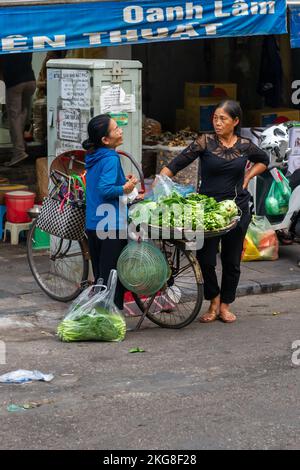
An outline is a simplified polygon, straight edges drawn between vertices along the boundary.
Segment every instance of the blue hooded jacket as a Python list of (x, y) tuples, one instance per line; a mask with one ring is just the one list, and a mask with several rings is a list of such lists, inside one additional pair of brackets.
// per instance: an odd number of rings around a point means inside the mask
[[(86, 228), (92, 230), (96, 230), (98, 224), (103, 218), (109, 219), (109, 229), (118, 229), (123, 228), (124, 221), (119, 216), (119, 197), (124, 195), (123, 187), (126, 182), (126, 179), (121, 164), (119, 155), (115, 150), (103, 147), (96, 150), (92, 153), (86, 155), (85, 163), (85, 167), (87, 171), (86, 176)], [(101, 204), (111, 204), (116, 209), (116, 217), (108, 215), (105, 211), (100, 209), (101, 215), (97, 215), (97, 210)]]

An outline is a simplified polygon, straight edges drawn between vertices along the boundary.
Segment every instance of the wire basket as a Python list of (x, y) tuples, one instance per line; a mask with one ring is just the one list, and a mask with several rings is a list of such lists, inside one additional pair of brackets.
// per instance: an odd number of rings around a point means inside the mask
[(142, 242), (130, 242), (123, 250), (118, 260), (117, 267), (118, 276), (125, 288), (136, 294), (148, 296), (153, 295), (161, 289), (169, 278), (170, 274), (169, 266), (166, 259), (159, 249), (151, 242), (140, 241)]

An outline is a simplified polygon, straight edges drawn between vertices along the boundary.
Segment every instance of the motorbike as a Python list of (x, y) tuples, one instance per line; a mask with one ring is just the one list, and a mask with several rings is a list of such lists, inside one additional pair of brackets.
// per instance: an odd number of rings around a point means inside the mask
[[(272, 126), (266, 129), (262, 128), (251, 128), (251, 131), (256, 140), (258, 146), (269, 155), (270, 161), (267, 171), (251, 180), (248, 189), (252, 196), (255, 214), (267, 217), (280, 242), (285, 245), (295, 243), (300, 243), (300, 168), (296, 168), (291, 162), (290, 133), (291, 128), (300, 124), (291, 122)], [(285, 214), (272, 216), (267, 214), (265, 204), (271, 185), (274, 179), (278, 182), (278, 169), (283, 173), (289, 182), (291, 190), (291, 195), (289, 199), (288, 208)], [(297, 263), (300, 268), (300, 256)]]

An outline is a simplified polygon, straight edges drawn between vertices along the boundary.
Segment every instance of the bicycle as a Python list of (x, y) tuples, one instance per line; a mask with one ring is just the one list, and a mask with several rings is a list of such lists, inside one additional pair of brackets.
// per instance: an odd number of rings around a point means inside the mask
[[(183, 240), (157, 240), (157, 244), (165, 256), (170, 268), (170, 276), (164, 287), (152, 297), (140, 297), (133, 293), (133, 297), (142, 314), (136, 328), (138, 329), (145, 317), (161, 327), (177, 329), (187, 326), (195, 319), (200, 311), (203, 300), (203, 282), (200, 267), (196, 258), (192, 252), (187, 250)], [(52, 299), (65, 302), (75, 299), (89, 283), (89, 257), (87, 237), (80, 241), (65, 240), (51, 235), (51, 242), (47, 248), (41, 249), (35, 249), (36, 242), (35, 237), (36, 221), (34, 221), (28, 233), (27, 244), (27, 252), (28, 262), (32, 273), (40, 288)], [(66, 152), (55, 159), (50, 167), (50, 171), (54, 170), (66, 175), (73, 173), (82, 173), (85, 151), (79, 151)], [(123, 156), (130, 159), (139, 174), (141, 189), (140, 193), (144, 191), (144, 179), (140, 167), (130, 155), (124, 152), (118, 152)]]

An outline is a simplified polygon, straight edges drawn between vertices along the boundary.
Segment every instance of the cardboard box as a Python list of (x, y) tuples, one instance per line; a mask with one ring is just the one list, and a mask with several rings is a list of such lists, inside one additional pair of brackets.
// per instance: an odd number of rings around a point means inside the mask
[(221, 100), (217, 98), (202, 98), (190, 97), (186, 97), (185, 102), (185, 110), (187, 115), (187, 111), (192, 108), (198, 108), (204, 106), (208, 106), (211, 104), (219, 104)]
[(229, 99), (236, 100), (237, 98), (237, 84), (233, 83), (222, 83), (190, 82), (185, 82), (185, 107), (187, 107), (187, 99), (190, 98), (210, 99), (214, 98), (220, 101), (227, 98)]
[(176, 113), (175, 130), (178, 131), (184, 129), (187, 127), (186, 120), (186, 111), (183, 109), (176, 109)]
[(198, 101), (198, 105), (194, 106), (189, 106), (186, 110), (186, 123), (192, 130), (197, 131), (208, 132), (213, 131), (213, 125), (212, 121), (214, 112), (216, 108), (220, 101), (219, 99), (206, 99)]
[(291, 121), (300, 121), (300, 114), (299, 110), (290, 108), (265, 108), (258, 110), (253, 110), (249, 111), (248, 115), (249, 125), (252, 127), (266, 127), (270, 125), (277, 124), (284, 122)]

